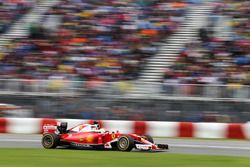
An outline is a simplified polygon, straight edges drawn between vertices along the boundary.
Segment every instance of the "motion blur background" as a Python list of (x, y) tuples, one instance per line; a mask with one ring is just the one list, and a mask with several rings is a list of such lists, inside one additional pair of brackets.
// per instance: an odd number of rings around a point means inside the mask
[(34, 117), (123, 120), (170, 121), (205, 122), (245, 122), (250, 121), (250, 2), (246, 0), (101, 0), (0, 0), (0, 117)]

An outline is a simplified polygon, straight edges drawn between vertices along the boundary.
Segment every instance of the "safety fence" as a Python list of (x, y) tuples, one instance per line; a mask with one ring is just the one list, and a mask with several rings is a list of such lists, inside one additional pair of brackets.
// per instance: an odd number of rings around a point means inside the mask
[(166, 121), (189, 122), (217, 122), (232, 123), (246, 122), (250, 120), (250, 111), (249, 113), (250, 103), (238, 101), (208, 101), (204, 100), (198, 101), (189, 100), (159, 99), (139, 99), (100, 97), (95, 96), (93, 97), (88, 96), (84, 97), (80, 96), (76, 97), (52, 97), (8, 95), (0, 95), (0, 103), (14, 104), (22, 108), (16, 110), (10, 109), (8, 110), (0, 109), (0, 117), (14, 117), (23, 118), (32, 117), (39, 118), (43, 117), (56, 118), (92, 119), (117, 120), (132, 120), (155, 121)]
[(246, 85), (236, 84), (219, 85), (217, 84), (163, 84), (162, 87), (162, 93), (171, 96), (184, 96), (190, 97), (190, 96), (195, 97), (199, 97), (218, 98), (228, 98), (249, 99), (250, 97), (250, 87)]
[[(128, 96), (135, 93), (141, 95), (141, 97), (149, 97), (154, 98), (158, 97), (161, 99), (172, 97), (175, 98), (192, 98), (194, 97), (203, 99), (206, 98), (229, 99), (233, 99), (246, 100), (250, 101), (250, 86), (238, 84), (219, 85), (213, 84), (181, 84), (159, 83), (154, 83), (150, 82), (138, 84), (136, 81), (105, 82), (101, 81), (74, 81), (62, 79), (58, 79), (54, 78), (56, 79), (44, 80), (13, 79), (0, 79), (0, 94), (12, 94), (16, 95), (18, 94), (44, 96), (56, 95), (61, 96), (69, 96), (90, 95), (97, 94), (95, 95), (116, 96), (118, 97), (123, 96)], [(140, 92), (135, 92), (139, 89), (140, 87)]]

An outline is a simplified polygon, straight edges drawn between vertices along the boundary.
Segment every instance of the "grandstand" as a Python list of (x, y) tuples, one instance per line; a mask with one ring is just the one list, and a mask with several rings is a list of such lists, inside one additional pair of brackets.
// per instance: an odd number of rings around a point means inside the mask
[[(220, 0), (215, 1), (189, 0), (152, 0), (148, 1), (138, 0), (105, 0), (101, 1), (91, 0), (53, 0), (47, 1), (21, 1), (29, 3), (16, 12), (21, 14), (18, 19), (14, 16), (8, 17), (8, 23), (0, 22), (5, 27), (0, 36), (0, 88), (3, 102), (25, 103), (33, 106), (37, 117), (62, 117), (94, 119), (121, 119), (155, 120), (176, 120), (186, 121), (213, 120), (223, 122), (244, 122), (248, 118), (246, 112), (249, 105), (250, 89), (249, 85), (250, 81), (249, 67), (250, 63), (249, 8), (249, 2), (232, 0), (228, 1)], [(0, 10), (8, 5), (7, 0), (2, 0)], [(51, 107), (51, 114), (45, 111)], [(65, 107), (69, 102), (71, 107)], [(20, 99), (27, 99), (26, 103)], [(158, 115), (153, 111), (158, 111)]]
[[(110, 4), (110, 1), (97, 2), (93, 1), (80, 2), (64, 1), (51, 8), (44, 16), (41, 23), (30, 26), (30, 37), (16, 41), (16, 47), (9, 52), (2, 61), (11, 62), (9, 65), (15, 68), (14, 73), (20, 74), (33, 79), (47, 79), (57, 74), (63, 77), (84, 80), (91, 80), (96, 79), (106, 81), (115, 81), (136, 79), (145, 58), (154, 54), (157, 50), (155, 43), (165, 38), (177, 29), (185, 13), (185, 9), (188, 5), (187, 3), (169, 4), (175, 7), (168, 10), (163, 9), (164, 3), (153, 1), (142, 6), (135, 1), (127, 2), (115, 1)], [(21, 55), (24, 62), (25, 62), (21, 68), (17, 61), (8, 60), (16, 56), (20, 57), (20, 51), (26, 55)], [(58, 21), (62, 21), (57, 26), (56, 30), (52, 30), (53, 24)], [(49, 29), (44, 28), (46, 24), (50, 24)], [(55, 18), (52, 23), (48, 23), (53, 17)], [(22, 78), (22, 76), (16, 76), (15, 77)], [(28, 72), (25, 71), (28, 67)]]
[(26, 1), (5, 0), (1, 0), (3, 1), (0, 1), (0, 33), (3, 33), (7, 31), (11, 25), (15, 22), (21, 17), (28, 12), (32, 8), (33, 2), (28, 0)]

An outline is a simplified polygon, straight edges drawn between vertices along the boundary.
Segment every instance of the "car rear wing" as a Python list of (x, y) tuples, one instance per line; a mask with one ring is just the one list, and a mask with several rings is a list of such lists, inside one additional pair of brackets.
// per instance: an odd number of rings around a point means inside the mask
[(45, 124), (43, 127), (43, 133), (60, 133), (58, 134), (66, 133), (67, 131), (67, 124), (68, 126), (67, 122), (57, 122), (56, 126), (55, 124)]
[(58, 126), (61, 126), (61, 122), (57, 122), (56, 124), (44, 124), (42, 128), (43, 128), (43, 133), (56, 133), (58, 130)]
[(51, 125), (47, 124), (43, 126), (43, 133), (55, 133), (57, 130), (57, 125)]

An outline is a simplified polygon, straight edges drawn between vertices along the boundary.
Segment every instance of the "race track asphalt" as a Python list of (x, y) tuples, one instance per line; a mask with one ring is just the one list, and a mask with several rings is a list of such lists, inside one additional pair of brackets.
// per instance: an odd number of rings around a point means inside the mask
[[(159, 138), (155, 138), (155, 143), (164, 144), (168, 144), (170, 148), (169, 149), (168, 151), (164, 151), (163, 153), (172, 153), (191, 154), (212, 155), (216, 155), (235, 156), (250, 157), (250, 141), (228, 140), (209, 140), (187, 139), (179, 139)], [(14, 134), (0, 134), (0, 148), (42, 148), (41, 141), (41, 135)]]

